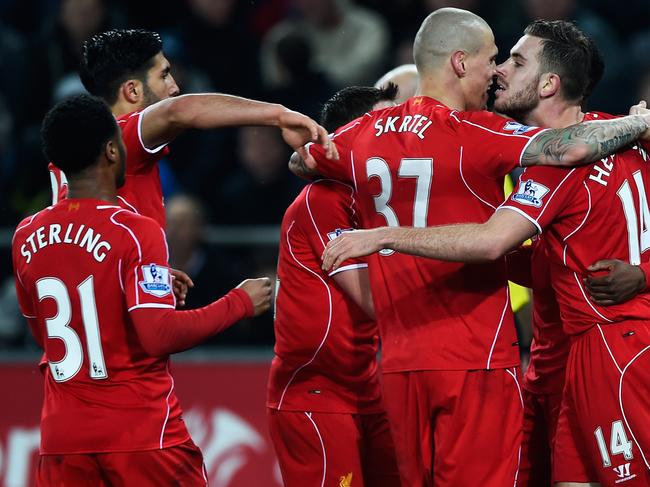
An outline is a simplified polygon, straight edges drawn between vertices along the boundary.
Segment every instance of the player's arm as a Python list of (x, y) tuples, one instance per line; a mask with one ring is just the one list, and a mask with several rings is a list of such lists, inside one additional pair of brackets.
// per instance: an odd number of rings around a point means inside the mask
[(532, 284), (531, 261), (533, 249), (533, 245), (522, 245), (513, 251), (506, 254), (506, 262), (507, 276), (508, 280), (513, 282), (521, 286), (531, 288)]
[(147, 108), (142, 115), (141, 136), (143, 144), (150, 149), (166, 144), (187, 129), (212, 129), (221, 127), (255, 125), (279, 127), (285, 141), (296, 150), (301, 149), (308, 142), (317, 142), (323, 145), (329, 157), (335, 157), (335, 148), (331, 143), (324, 128), (307, 116), (290, 110), (281, 105), (257, 101), (224, 94), (189, 94), (163, 100)]
[(243, 318), (259, 315), (270, 307), (271, 283), (268, 278), (247, 279), (222, 298), (203, 308), (185, 311), (176, 311), (172, 309), (143, 307), (132, 310), (130, 314), (136, 333), (145, 352), (153, 356), (162, 356), (187, 350), (199, 344), (208, 338), (224, 330)]
[(496, 260), (537, 233), (537, 229), (531, 221), (514, 211), (496, 211), (488, 221), (482, 224), (464, 224), (423, 228), (401, 227), (385, 227), (369, 230), (363, 230), (346, 233), (329, 243), (323, 255), (323, 268), (327, 270), (336, 268), (346, 259), (368, 255), (383, 249), (390, 249), (407, 254), (450, 261), (465, 262), (483, 262)]
[(532, 138), (522, 154), (521, 161), (521, 166), (547, 165), (572, 166), (599, 160), (613, 153), (640, 138), (646, 140), (650, 139), (650, 114), (644, 115), (631, 115), (612, 120), (600, 121), (592, 121), (574, 125), (563, 129), (549, 129), (541, 132)]
[(607, 274), (598, 276), (592, 275), (584, 279), (586, 288), (592, 300), (597, 304), (604, 306), (619, 304), (634, 298), (638, 294), (648, 290), (648, 274), (650, 270), (650, 261), (637, 266), (618, 260), (601, 260), (588, 267), (588, 271), (592, 273), (607, 271)]
[(371, 292), (368, 270), (367, 267), (347, 270), (334, 274), (332, 277), (336, 283), (366, 314), (370, 318), (375, 319), (374, 305)]

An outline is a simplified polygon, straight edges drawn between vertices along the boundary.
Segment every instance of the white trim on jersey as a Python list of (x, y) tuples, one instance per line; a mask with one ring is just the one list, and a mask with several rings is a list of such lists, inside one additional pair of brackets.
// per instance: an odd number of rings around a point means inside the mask
[(129, 312), (136, 309), (149, 308), (164, 308), (175, 309), (175, 306), (173, 305), (162, 303), (143, 303), (141, 304), (137, 304), (128, 309)]
[(38, 317), (36, 316), (27, 315), (21, 312), (21, 314), (24, 318), (31, 319), (35, 319)]
[(590, 299), (587, 297), (579, 278), (576, 272), (574, 272), (574, 277), (577, 283), (582, 295), (584, 300), (597, 315), (604, 320), (610, 323), (614, 322), (610, 319), (609, 319), (604, 316), (598, 311), (595, 308), (591, 303)]
[(128, 231), (135, 243), (138, 251), (139, 261), (142, 262), (142, 255), (141, 246), (137, 238), (131, 229), (122, 223), (115, 221), (114, 217), (119, 213), (125, 211), (129, 211), (124, 209), (120, 209), (114, 213), (110, 216), (109, 220), (115, 224), (115, 225), (120, 226)]
[[(512, 372), (508, 369), (504, 370), (510, 375), (511, 375), (515, 382), (518, 391), (521, 407), (522, 405), (522, 410), (525, 409), (523, 396), (521, 388), (517, 378), (516, 367), (514, 367)], [(522, 447), (520, 444), (518, 451), (518, 458), (517, 469), (515, 475), (513, 487), (516, 487), (517, 485), (518, 476), (521, 464), (521, 455)]]
[(169, 357), (166, 364), (166, 372), (171, 382), (171, 386), (168, 394), (167, 395), (165, 400), (167, 409), (165, 419), (161, 430), (160, 441), (160, 449), (163, 449), (163, 440), (164, 434), (169, 417), (170, 411), (169, 397), (170, 397), (174, 389), (174, 381), (173, 377), (169, 371)]
[(519, 208), (508, 205), (501, 205), (494, 211), (500, 211), (498, 210), (506, 209), (514, 211), (522, 216), (531, 222), (537, 228), (538, 232), (538, 234), (542, 234), (542, 230), (541, 226), (537, 223), (537, 221), (530, 216)]
[(122, 261), (121, 257), (118, 261), (118, 280), (123, 294), (125, 294), (125, 290), (123, 280), (121, 275), (122, 269)]
[(640, 444), (637, 440), (631, 427), (628, 421), (626, 416), (622, 398), (622, 388), (624, 376), (627, 370), (632, 363), (641, 355), (649, 350), (650, 350), (650, 345), (648, 345), (634, 356), (625, 366), (621, 372), (621, 376), (619, 382), (619, 404), (621, 411), (622, 415), (628, 430), (630, 433), (640, 452), (645, 464), (648, 469), (650, 469), (650, 464)]
[(583, 184), (587, 192), (588, 198), (588, 208), (584, 218), (580, 224), (569, 234), (565, 237), (563, 238), (563, 242), (567, 242), (565, 241), (572, 236), (579, 230), (580, 230), (587, 220), (590, 213), (591, 207), (591, 194), (586, 182), (583, 181)]
[(137, 127), (137, 131), (138, 139), (142, 147), (147, 153), (154, 154), (158, 153), (161, 150), (168, 144), (166, 143), (162, 144), (156, 148), (152, 149), (147, 148), (142, 139), (141, 128), (142, 123), (144, 115), (151, 107), (151, 105), (140, 112), (138, 116)]
[(574, 168), (575, 169), (571, 169), (568, 173), (557, 186), (551, 194), (542, 209), (540, 213), (537, 217), (538, 222), (539, 221), (546, 210), (549, 206), (553, 198), (560, 188), (569, 177), (574, 173), (576, 169)]
[(323, 455), (323, 474), (321, 483), (321, 487), (324, 487), (325, 483), (327, 468), (327, 460), (326, 451), (322, 437), (318, 428), (315, 422), (312, 418), (312, 412), (304, 412), (304, 413), (312, 424), (316, 432), (319, 439)]
[(54, 205), (58, 203), (58, 195), (59, 185), (56, 176), (53, 171), (49, 171), (51, 187), (52, 195), (52, 204)]
[(121, 207), (114, 205), (100, 205), (96, 206), (96, 209), (102, 210), (105, 209), (121, 209)]
[(505, 316), (507, 309), (510, 307), (509, 288), (506, 284), (506, 298), (504, 308), (503, 308), (499, 324), (497, 328), (489, 354), (487, 362), (486, 369), (490, 370), (490, 365), (493, 352), (497, 342), (498, 338)]
[[(166, 256), (165, 260), (168, 264), (169, 260), (169, 249), (168, 244), (166, 238), (165, 231), (160, 226), (160, 230), (162, 234), (163, 241), (165, 245), (166, 252)], [(177, 302), (176, 297), (174, 292), (172, 292), (173, 304), (175, 309)], [(171, 283), (172, 289), (173, 291), (173, 279), (175, 279), (176, 278), (172, 275)], [(171, 272), (171, 267), (170, 270)]]
[(329, 286), (322, 277), (307, 267), (297, 259), (293, 253), (289, 237), (289, 234), (295, 223), (293, 220), (286, 233), (286, 240), (290, 254), (296, 263), (301, 267), (318, 278), (326, 288), (329, 302), (329, 315), (326, 330), (321, 342), (316, 350), (310, 360), (296, 369), (287, 383), (279, 400), (277, 409), (281, 410), (283, 399), (289, 387), (299, 372), (313, 362), (325, 343), (328, 337), (332, 320), (333, 306), (331, 292)]
[(629, 367), (637, 358), (650, 349), (650, 345), (647, 346), (635, 355), (625, 366), (622, 370), (616, 361), (612, 351), (604, 335), (604, 333), (600, 324), (596, 324), (596, 326), (599, 331), (604, 344), (615, 366), (621, 375), (619, 381), (619, 386), (618, 397), (620, 410), (627, 428), (630, 433), (640, 452), (644, 462), (647, 468), (650, 468), (650, 465), (643, 451), (632, 430), (626, 417), (622, 399), (622, 386), (625, 373)]
[(318, 182), (313, 182), (315, 183), (310, 184), (307, 188), (305, 199), (306, 205), (310, 218), (315, 230), (317, 235), (324, 249), (326, 245), (319, 231), (317, 226), (309, 203), (309, 198), (312, 187)]
[(328, 274), (330, 278), (331, 277), (341, 272), (343, 272), (351, 270), (359, 269), (368, 267), (368, 264), (364, 263), (359, 263), (357, 264), (351, 264), (344, 266), (340, 267), (334, 271)]
[(522, 149), (522, 150), (519, 157), (518, 165), (523, 168), (522, 161), (523, 155), (528, 147), (535, 138), (541, 134), (549, 130), (551, 130), (547, 128), (540, 131), (529, 138), (529, 140)]
[(354, 191), (358, 193), (358, 187), (356, 177), (356, 173), (354, 163), (354, 157), (352, 149), (350, 152), (350, 157), (351, 171), (354, 187)]
[(596, 324), (596, 327), (599, 331), (600, 335), (607, 350), (615, 366), (619, 372), (622, 375), (622, 371), (615, 359), (612, 351), (604, 335), (604, 333), (600, 324)]
[(124, 204), (128, 206), (131, 211), (137, 214), (139, 214), (139, 213), (135, 207), (131, 204), (123, 197), (118, 195), (117, 198), (124, 203)]
[(496, 207), (482, 199), (476, 192), (474, 192), (468, 184), (463, 174), (462, 164), (463, 160), (463, 147), (461, 144), (460, 148), (459, 161), (459, 170), (460, 176), (463, 182), (466, 187), (470, 192), (475, 197), (481, 202), (496, 211)]

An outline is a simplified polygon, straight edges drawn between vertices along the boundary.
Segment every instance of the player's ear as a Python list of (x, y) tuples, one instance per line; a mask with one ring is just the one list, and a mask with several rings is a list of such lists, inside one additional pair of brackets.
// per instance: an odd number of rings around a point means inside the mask
[(140, 101), (142, 94), (142, 84), (139, 80), (133, 79), (129, 79), (124, 82), (120, 87), (120, 92), (123, 98), (127, 101), (132, 104), (136, 104)]
[(539, 88), (539, 94), (541, 98), (549, 98), (553, 96), (560, 91), (561, 84), (561, 80), (559, 76), (555, 73), (545, 73), (540, 77)]
[(466, 75), (466, 71), (467, 52), (460, 50), (453, 52), (450, 59), (453, 70), (460, 79)]
[(119, 150), (116, 142), (114, 139), (110, 139), (106, 144), (104, 149), (105, 153), (106, 159), (112, 163), (114, 163), (118, 160), (119, 154)]

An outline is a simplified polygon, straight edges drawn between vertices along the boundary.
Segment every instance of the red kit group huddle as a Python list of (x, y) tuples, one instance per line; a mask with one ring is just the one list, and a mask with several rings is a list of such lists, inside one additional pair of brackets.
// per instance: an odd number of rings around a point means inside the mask
[[(418, 94), (396, 105), (396, 87), (342, 89), (324, 106), (322, 125), (281, 106), (219, 94), (179, 95), (158, 35), (137, 29), (105, 32), (85, 41), (81, 77), (89, 93), (60, 102), (44, 119), (42, 133), (55, 193), (54, 204), (19, 223), (12, 244), (19, 305), (44, 353), (41, 365), (45, 383), (38, 486), (207, 485), (201, 455), (184, 426), (168, 355), (192, 347), (243, 318), (264, 312), (271, 304), (271, 281), (251, 278), (206, 308), (177, 311), (193, 281), (181, 271), (169, 268), (163, 201), (157, 163), (181, 131), (239, 125), (276, 125), (295, 152), (288, 167), (310, 181), (288, 209), (282, 221), (275, 298), (275, 355), (270, 371), (267, 405), (269, 430), (286, 486), (506, 487), (650, 485), (650, 296), (645, 294), (650, 258), (650, 208), (647, 201), (650, 113), (641, 102), (622, 117), (580, 110), (604, 70), (596, 45), (570, 22), (533, 21), (500, 66), (492, 32), (483, 19), (465, 10), (444, 7), (425, 18), (413, 44), (419, 82)], [(522, 378), (507, 280), (533, 289), (533, 340), (530, 365)], [(504, 202), (503, 179), (519, 166), (525, 168), (514, 191)], [(489, 91), (496, 79), (494, 112), (485, 111)]]

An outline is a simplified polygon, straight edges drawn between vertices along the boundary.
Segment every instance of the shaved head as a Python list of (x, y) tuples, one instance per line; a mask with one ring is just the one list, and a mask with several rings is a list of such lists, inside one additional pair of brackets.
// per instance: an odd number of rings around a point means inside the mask
[(414, 64), (406, 64), (397, 67), (388, 72), (379, 79), (375, 84), (375, 88), (385, 88), (390, 83), (396, 84), (399, 89), (398, 95), (395, 103), (400, 104), (416, 94), (418, 88), (419, 78), (417, 69)]
[(442, 65), (455, 51), (464, 51), (470, 54), (478, 52), (485, 43), (487, 37), (493, 38), (489, 25), (480, 17), (472, 12), (455, 8), (442, 8), (430, 14), (423, 22), (416, 36), (414, 44), (414, 58), (418, 71), (422, 74), (430, 71)]

